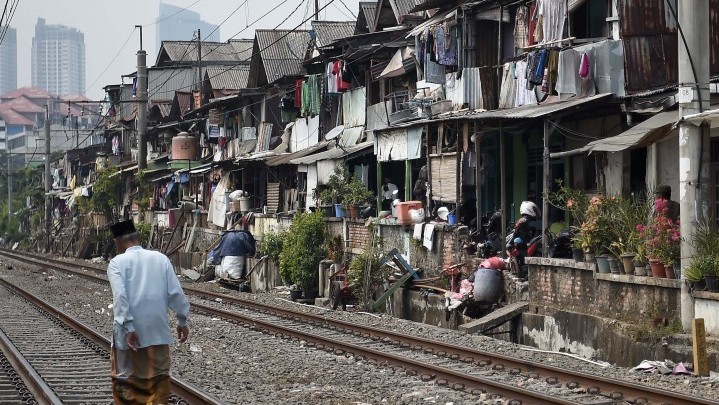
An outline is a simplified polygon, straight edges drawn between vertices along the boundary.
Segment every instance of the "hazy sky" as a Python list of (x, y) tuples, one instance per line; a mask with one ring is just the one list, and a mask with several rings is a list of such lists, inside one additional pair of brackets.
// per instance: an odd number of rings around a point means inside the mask
[[(60, 24), (76, 28), (84, 33), (86, 50), (86, 94), (93, 99), (104, 98), (103, 86), (120, 82), (120, 76), (136, 71), (136, 52), (139, 46), (139, 34), (134, 31), (134, 25), (143, 25), (143, 45), (148, 54), (148, 65), (153, 65), (156, 58), (154, 22), (159, 14), (159, 0), (127, 0), (122, 2), (103, 0), (25, 0), (21, 2), (10, 25), (17, 29), (18, 45), (18, 87), (29, 86), (31, 81), (30, 49), (38, 16), (46, 19), (46, 24)], [(290, 15), (280, 28), (293, 28), (310, 16), (314, 7), (314, 0), (163, 0), (164, 3), (185, 7), (197, 2), (188, 9), (200, 13), (202, 19), (213, 24), (221, 24), (238, 6), (243, 5), (220, 27), (221, 41), (225, 40), (245, 29), (234, 38), (253, 38), (255, 28), (274, 28)], [(353, 20), (358, 11), (359, 0), (335, 0), (320, 13), (320, 19), (338, 21)], [(319, 0), (320, 9), (331, 0)], [(268, 12), (267, 16), (247, 27)]]

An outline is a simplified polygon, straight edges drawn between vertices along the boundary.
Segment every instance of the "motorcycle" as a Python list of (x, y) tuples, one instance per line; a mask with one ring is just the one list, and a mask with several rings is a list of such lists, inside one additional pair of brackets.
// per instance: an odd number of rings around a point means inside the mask
[(496, 256), (500, 253), (502, 248), (501, 237), (501, 220), (502, 218), (501, 211), (486, 212), (480, 218), (481, 224), (478, 230), (476, 226), (476, 219), (469, 223), (473, 230), (470, 234), (467, 243), (463, 246), (467, 251), (473, 254), (478, 253), (481, 257), (486, 258)]

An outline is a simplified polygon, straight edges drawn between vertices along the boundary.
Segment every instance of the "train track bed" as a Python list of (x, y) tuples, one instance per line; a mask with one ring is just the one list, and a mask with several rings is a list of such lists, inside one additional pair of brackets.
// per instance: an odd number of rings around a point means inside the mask
[[(590, 372), (630, 381), (641, 382), (652, 386), (677, 390), (693, 395), (705, 395), (709, 398), (714, 398), (715, 394), (709, 381), (688, 377), (646, 375), (629, 372), (625, 369), (611, 367), (605, 368), (562, 356), (546, 355), (527, 351), (519, 350), (517, 345), (477, 336), (468, 336), (452, 331), (395, 319), (387, 316), (380, 317), (358, 314), (324, 311), (308, 307), (299, 307), (295, 304), (279, 300), (277, 296), (269, 294), (252, 295), (242, 294), (243, 298), (261, 303), (291, 307), (309, 313), (320, 313), (329, 318), (349, 320), (354, 323), (370, 325), (425, 337), (435, 340), (472, 347), (490, 349), (496, 352), (510, 354), (528, 360), (540, 360), (562, 367), (567, 367), (584, 372)], [(415, 380), (404, 375), (404, 370), (380, 369), (386, 374), (394, 375), (400, 383), (397, 387), (406, 387), (406, 391), (396, 390), (390, 395), (369, 393), (373, 384), (358, 389), (357, 396), (348, 395), (347, 400), (371, 401), (386, 399), (392, 402), (410, 402), (414, 399), (422, 396), (433, 398), (431, 381), (414, 386), (401, 383)], [(209, 318), (209, 326), (205, 326), (208, 337), (215, 336), (216, 345), (207, 345), (198, 341), (194, 351), (189, 346), (189, 360), (196, 356), (197, 350), (202, 350), (203, 357), (210, 351), (216, 351), (219, 359), (228, 353), (235, 353), (231, 346), (238, 344), (232, 337), (238, 333), (237, 327), (226, 323), (216, 317), (216, 319)], [(287, 348), (289, 364), (300, 364), (299, 371), (294, 372), (297, 378), (305, 374), (307, 358), (323, 357), (323, 353), (299, 344), (294, 344), (284, 341), (281, 345)], [(348, 366), (361, 367), (360, 378), (369, 371), (378, 371), (373, 367), (367, 368), (367, 363), (352, 357), (334, 356), (337, 364), (341, 365), (342, 372), (330, 371), (325, 363), (319, 362), (316, 367), (328, 369), (327, 374), (340, 379), (347, 384), (351, 383), (351, 373), (347, 373)], [(242, 365), (245, 358), (241, 344), (233, 361), (240, 365), (233, 372), (243, 379), (245, 387), (251, 390), (253, 385), (243, 378), (251, 374), (256, 363), (250, 362), (245, 369)], [(514, 384), (534, 384), (539, 389), (546, 389), (550, 392), (567, 392), (567, 388), (559, 386), (541, 387), (547, 383), (538, 379), (516, 378), (507, 377)], [(70, 281), (70, 286), (77, 286), (68, 275), (50, 272), (43, 276), (56, 286), (63, 280)], [(237, 307), (226, 303), (212, 301), (211, 306), (230, 311), (238, 311)], [(326, 385), (317, 384), (309, 391), (323, 399), (322, 389), (333, 391)], [(211, 284), (192, 284), (192, 288), (228, 292)], [(266, 335), (255, 335), (256, 331), (241, 329), (242, 339), (252, 335), (261, 341), (266, 340)], [(437, 399), (453, 398), (459, 394), (448, 389), (433, 397)], [(92, 298), (105, 295), (111, 300), (106, 285), (102, 290), (82, 295)], [(308, 391), (306, 383), (304, 387), (300, 384), (297, 388), (288, 388), (293, 395), (305, 395)], [(102, 319), (110, 318), (101, 308), (92, 310), (88, 315)], [(339, 394), (352, 392), (344, 386), (326, 398), (337, 399)], [(218, 370), (209, 365), (206, 372), (226, 374), (231, 370)], [(99, 306), (87, 301), (84, 312)], [(584, 390), (580, 387), (572, 391), (575, 394), (582, 394)], [(197, 303), (208, 305), (207, 300), (192, 300)], [(194, 316), (193, 323), (197, 329), (196, 321), (203, 317)], [(477, 397), (464, 397), (465, 400), (477, 401)], [(284, 391), (281, 386), (274, 386), (274, 390)], [(219, 378), (215, 378), (219, 383), (226, 382)], [(83, 283), (85, 287), (96, 283)], [(282, 339), (270, 338), (271, 342)], [(490, 369), (489, 374), (498, 372)], [(92, 266), (85, 261), (84, 266)], [(303, 353), (299, 360), (295, 357)], [(291, 396), (286, 399), (295, 400)], [(318, 398), (312, 397), (312, 401)]]

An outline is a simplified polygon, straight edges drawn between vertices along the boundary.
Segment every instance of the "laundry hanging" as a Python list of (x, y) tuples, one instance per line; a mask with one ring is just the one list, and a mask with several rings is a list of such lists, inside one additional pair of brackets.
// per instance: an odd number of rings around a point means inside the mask
[(566, 0), (538, 0), (539, 14), (541, 17), (542, 32), (543, 42), (545, 43), (558, 41), (562, 39), (567, 10), (566, 5)]

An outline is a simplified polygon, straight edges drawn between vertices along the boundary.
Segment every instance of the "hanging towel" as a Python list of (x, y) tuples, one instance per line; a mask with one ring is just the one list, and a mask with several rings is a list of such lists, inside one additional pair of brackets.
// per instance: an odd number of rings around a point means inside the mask
[(426, 224), (424, 228), (423, 245), (424, 247), (428, 249), (428, 251), (432, 251), (434, 239), (433, 240), (435, 224)]
[(422, 224), (415, 224), (414, 228), (413, 237), (416, 240), (422, 240), (423, 238), (423, 228), (425, 224), (421, 223)]
[(301, 80), (296, 80), (295, 94), (294, 107), (299, 108), (301, 108), (302, 104), (302, 94), (303, 80), (299, 79)]

